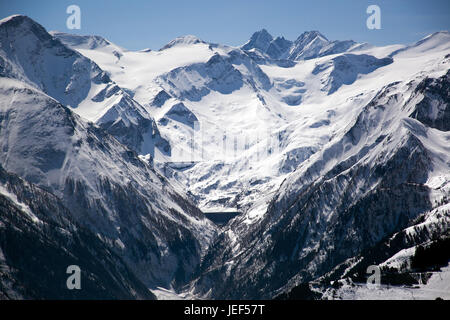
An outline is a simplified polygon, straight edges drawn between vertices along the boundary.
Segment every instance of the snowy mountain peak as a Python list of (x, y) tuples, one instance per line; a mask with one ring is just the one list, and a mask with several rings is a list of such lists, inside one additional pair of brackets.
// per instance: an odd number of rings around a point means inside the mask
[(118, 61), (125, 51), (101, 37), (93, 36), (80, 36), (61, 33), (56, 33), (52, 36), (41, 26), (26, 16), (14, 16), (3, 20), (0, 29), (0, 76), (21, 81), (41, 91), (66, 106), (87, 120), (94, 122), (113, 135), (121, 142), (131, 148), (153, 155), (154, 150), (160, 146), (165, 150), (169, 150), (160, 138), (156, 125), (150, 115), (124, 90), (111, 80), (107, 73), (102, 70), (96, 63), (69, 47), (73, 46), (87, 50), (104, 50), (111, 53)]
[[(303, 32), (295, 41), (288, 40), (281, 36), (276, 37), (275, 39), (264, 29), (255, 33), (254, 33), (249, 41), (240, 48), (246, 51), (248, 51), (255, 49), (261, 53), (267, 55), (270, 59), (285, 60), (285, 59), (295, 61), (315, 58), (327, 55), (351, 51), (358, 47), (357, 43), (351, 40), (341, 41), (329, 41), (323, 34), (316, 30)], [(253, 54), (259, 54), (254, 52), (253, 52)]]
[(450, 37), (450, 31), (444, 30), (436, 32), (435, 32), (423, 38), (422, 40), (435, 37)]
[(273, 38), (268, 32), (266, 29), (261, 29), (263, 30), (258, 31), (253, 34), (248, 42), (242, 46), (242, 49), (247, 50), (255, 49), (255, 48), (265, 52), (268, 48), (273, 39)]
[(304, 42), (309, 42), (317, 38), (323, 41), (324, 41), (328, 42), (329, 40), (322, 34), (318, 31), (316, 30), (312, 30), (314, 31), (306, 31), (301, 34), (296, 40), (295, 42), (297, 43), (299, 42), (306, 43)]
[(439, 31), (426, 36), (417, 42), (413, 44), (406, 46), (395, 51), (390, 54), (391, 57), (400, 54), (413, 55), (422, 54), (429, 51), (446, 51), (450, 50), (450, 31)]
[(184, 36), (178, 37), (171, 41), (159, 50), (160, 51), (177, 46), (183, 46), (195, 44), (206, 44), (206, 42), (193, 35), (186, 35)]

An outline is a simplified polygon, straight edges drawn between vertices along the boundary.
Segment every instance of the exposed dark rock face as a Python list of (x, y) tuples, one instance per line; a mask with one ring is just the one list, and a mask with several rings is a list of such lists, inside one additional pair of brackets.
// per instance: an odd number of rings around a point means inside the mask
[(448, 72), (438, 79), (430, 78), (425, 79), (418, 85), (417, 95), (423, 96), (422, 100), (417, 104), (415, 110), (411, 115), (411, 117), (416, 119), (428, 126), (434, 128), (444, 131), (450, 131), (450, 72)]
[[(138, 280), (119, 256), (93, 233), (79, 225), (69, 217), (73, 216), (58, 198), (34, 185), (26, 182), (14, 175), (7, 173), (0, 165), (0, 183), (21, 205), (4, 195), (0, 195), (0, 299), (156, 299), (142, 282)], [(81, 290), (69, 290), (65, 284), (69, 275), (66, 271), (69, 265), (78, 265), (81, 270)]]

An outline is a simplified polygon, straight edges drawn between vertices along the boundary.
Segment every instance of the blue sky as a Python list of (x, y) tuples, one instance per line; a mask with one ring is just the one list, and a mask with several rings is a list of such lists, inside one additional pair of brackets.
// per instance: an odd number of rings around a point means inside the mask
[[(411, 43), (430, 33), (441, 30), (450, 30), (450, 0), (311, 0), (307, 1), (297, 0), (262, 1), (250, 0), (187, 0), (183, 1), (159, 0), (89, 0), (42, 0), (38, 1), (24, 0), (0, 0), (0, 14), (1, 18), (18, 13), (27, 15), (39, 22), (47, 29), (82, 34), (94, 34), (103, 36), (123, 47), (133, 50), (147, 48), (158, 49), (175, 37), (187, 34), (193, 34), (207, 41), (232, 45), (239, 45), (244, 43), (254, 31), (266, 28), (273, 36), (282, 35), (288, 39), (293, 40), (304, 31), (317, 29), (331, 40), (338, 40), (352, 39), (356, 41), (382, 45), (397, 43)], [(76, 3), (81, 9), (81, 30), (67, 30), (66, 25), (66, 7)], [(381, 9), (381, 30), (369, 30), (366, 26), (366, 8), (371, 4), (377, 4)]]

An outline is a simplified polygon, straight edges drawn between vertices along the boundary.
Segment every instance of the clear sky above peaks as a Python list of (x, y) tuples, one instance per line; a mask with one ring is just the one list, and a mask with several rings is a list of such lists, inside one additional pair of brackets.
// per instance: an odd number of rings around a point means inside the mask
[[(400, 43), (412, 43), (435, 31), (450, 30), (450, 0), (338, 0), (280, 0), (276, 1), (234, 0), (221, 1), (211, 0), (164, 0), (130, 0), (126, 1), (114, 0), (69, 0), (41, 0), (37, 1), (25, 0), (0, 0), (0, 18), (15, 14), (26, 14), (48, 29), (78, 34), (93, 34), (102, 36), (127, 49), (136, 50), (147, 48), (158, 49), (177, 36), (189, 34), (195, 35), (206, 41), (237, 46), (246, 42), (254, 31), (266, 28), (274, 37), (281, 35), (293, 41), (304, 31), (318, 30), (331, 40), (352, 40), (380, 45)], [(67, 15), (66, 8), (73, 3), (81, 8), (81, 30), (69, 30), (66, 26)], [(381, 8), (381, 30), (370, 30), (365, 26), (368, 15), (365, 10), (373, 3)]]

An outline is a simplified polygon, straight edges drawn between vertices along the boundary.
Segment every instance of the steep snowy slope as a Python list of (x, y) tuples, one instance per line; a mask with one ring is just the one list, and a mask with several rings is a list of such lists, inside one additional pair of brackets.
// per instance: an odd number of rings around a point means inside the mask
[[(167, 142), (161, 139), (156, 124), (146, 111), (115, 83), (92, 61), (65, 46), (46, 32), (44, 28), (26, 16), (17, 15), (0, 20), (0, 76), (22, 81), (42, 91), (73, 110), (84, 118), (101, 126), (131, 148), (145, 154), (150, 153), (153, 157), (155, 147), (160, 149), (164, 153), (170, 150)], [(85, 41), (89, 48), (96, 49), (106, 45), (106, 42), (93, 37), (86, 37)]]
[[(74, 222), (68, 209), (64, 207), (60, 199), (32, 184), (28, 183), (16, 176), (8, 173), (0, 166), (0, 299), (155, 299), (148, 289), (129, 269), (120, 257), (109, 248), (93, 233)], [(67, 275), (66, 271), (69, 265), (78, 265), (82, 271), (81, 284), (82, 290), (68, 290), (66, 286)]]
[[(296, 171), (285, 180), (261, 220), (247, 227), (237, 217), (211, 247), (202, 267), (198, 288), (210, 288), (212, 279), (221, 279), (209, 294), (214, 297), (233, 298), (237, 297), (268, 298), (299, 283), (315, 279), (345, 260), (355, 256), (406, 227), (417, 217), (443, 201), (448, 201), (449, 191), (445, 186), (450, 182), (450, 150), (448, 146), (449, 133), (435, 125), (448, 121), (450, 70), (450, 60), (438, 51), (440, 57), (434, 60), (432, 53), (424, 64), (430, 68), (418, 73), (411, 80), (394, 82), (383, 87), (359, 113), (354, 122), (347, 127), (344, 133), (334, 138), (325, 147), (299, 166)], [(416, 118), (418, 113), (426, 113), (422, 118)], [(412, 59), (413, 53), (409, 52), (407, 58)], [(433, 120), (432, 125), (428, 125), (430, 116)]]
[(4, 168), (53, 193), (69, 208), (73, 219), (94, 232), (127, 262), (132, 271), (148, 286), (170, 286), (186, 280), (198, 262), (215, 228), (193, 204), (185, 199), (148, 165), (142, 162), (135, 153), (124, 146), (100, 128), (91, 123), (85, 123), (79, 117), (55, 100), (22, 82), (1, 77), (0, 88), (0, 117), (1, 121), (0, 140), (0, 162)]
[[(406, 228), (396, 233), (368, 250), (363, 251), (360, 255), (347, 260), (310, 285), (317, 292), (321, 292), (323, 299), (432, 299), (439, 298), (448, 299), (449, 293), (448, 288), (450, 284), (448, 280), (449, 272), (448, 264), (450, 257), (449, 247), (450, 243), (450, 203), (445, 198), (440, 201), (436, 199), (434, 203), (437, 207), (421, 215)], [(371, 288), (366, 285), (367, 269), (368, 265), (377, 265), (380, 269), (380, 288)], [(449, 187), (448, 183), (439, 187), (445, 189), (448, 195)]]

